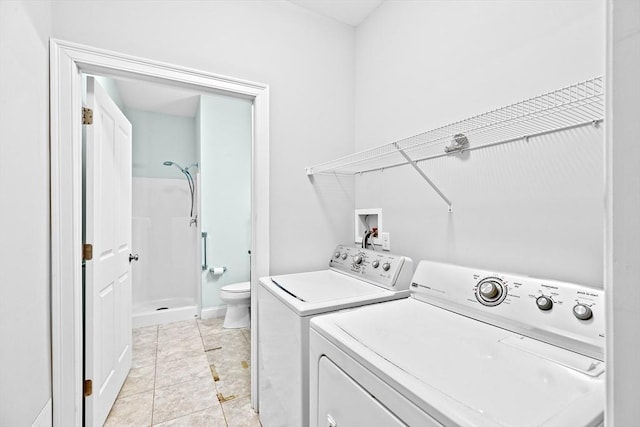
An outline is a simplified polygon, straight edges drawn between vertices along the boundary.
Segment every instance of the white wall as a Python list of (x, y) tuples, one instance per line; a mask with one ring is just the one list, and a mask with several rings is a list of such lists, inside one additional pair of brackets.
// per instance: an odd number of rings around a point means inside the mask
[(202, 308), (219, 306), (224, 304), (219, 297), (220, 288), (228, 284), (248, 281), (250, 277), (250, 257), (248, 252), (251, 248), (251, 180), (252, 136), (252, 101), (221, 95), (201, 96), (200, 108), (201, 182), (201, 229), (208, 233), (207, 261), (210, 267), (227, 267), (228, 271), (217, 277), (207, 271), (202, 272)]
[(48, 40), (51, 30), (51, 8), (49, 2), (28, 2), (0, 1), (0, 201), (0, 333), (0, 426), (30, 426), (35, 422), (50, 425), (51, 368), (50, 343), (50, 282), (49, 169)]
[(640, 2), (624, 0), (608, 0), (608, 30), (609, 36), (607, 74), (608, 78), (607, 91), (608, 102), (607, 119), (607, 252), (606, 263), (607, 321), (607, 347), (605, 355), (607, 366), (607, 404), (605, 412), (606, 426), (626, 426), (637, 425), (640, 414), (638, 385), (640, 381), (640, 365), (637, 358), (640, 353), (640, 335), (638, 331), (640, 319), (640, 222), (640, 147), (637, 143), (640, 139), (640, 84)]
[[(604, 2), (594, 1), (562, 1), (472, 2), (465, 1), (385, 2), (356, 30), (356, 148), (360, 150), (410, 136), (604, 73)], [(454, 212), (449, 215), (445, 205), (414, 170), (409, 167), (356, 177), (356, 208), (383, 208), (384, 228), (391, 233), (392, 251), (411, 256), (414, 260), (432, 259), (572, 281), (602, 288), (603, 276), (603, 221), (604, 210), (603, 129), (583, 128), (521, 143), (514, 143), (472, 152), (467, 155), (431, 161), (425, 165), (429, 175), (453, 202)]]
[[(259, 82), (270, 84), (270, 143), (271, 163), (270, 192), (271, 274), (325, 268), (327, 257), (336, 243), (350, 240), (352, 232), (353, 185), (330, 182), (327, 186), (312, 186), (305, 174), (304, 166), (352, 152), (354, 107), (353, 87), (354, 67), (354, 29), (313, 13), (285, 1), (219, 1), (211, 2), (189, 1), (126, 1), (60, 1), (53, 2), (54, 37), (62, 39)], [(302, 241), (312, 241), (300, 250)]]

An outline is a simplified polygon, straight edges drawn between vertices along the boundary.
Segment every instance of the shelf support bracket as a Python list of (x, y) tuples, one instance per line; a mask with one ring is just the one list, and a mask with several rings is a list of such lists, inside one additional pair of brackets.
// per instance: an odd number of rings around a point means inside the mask
[(432, 188), (448, 206), (448, 211), (452, 213), (452, 206), (451, 202), (442, 192), (431, 180), (410, 156), (407, 155), (403, 149), (402, 150), (396, 142), (394, 145), (397, 150), (407, 161), (418, 173)]

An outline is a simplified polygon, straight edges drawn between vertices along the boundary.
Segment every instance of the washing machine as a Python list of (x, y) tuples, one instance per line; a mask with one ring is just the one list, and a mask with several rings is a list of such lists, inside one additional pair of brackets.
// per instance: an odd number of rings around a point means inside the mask
[(570, 283), (540, 279), (433, 262), (421, 261), (411, 282), (411, 296), (407, 299), (379, 304), (316, 318), (311, 321), (310, 340), (310, 426), (315, 427), (358, 426), (379, 427), (402, 426), (517, 426), (576, 427), (602, 425), (605, 401), (605, 368), (604, 357), (605, 305), (603, 291)]
[(263, 427), (303, 427), (309, 424), (309, 354), (308, 349), (310, 320), (315, 316), (344, 309), (408, 297), (410, 280), (413, 274), (412, 260), (408, 257), (343, 245), (339, 245), (331, 255), (327, 270), (260, 278), (258, 289), (258, 341), (259, 363), (258, 377), (259, 397), (259, 416)]

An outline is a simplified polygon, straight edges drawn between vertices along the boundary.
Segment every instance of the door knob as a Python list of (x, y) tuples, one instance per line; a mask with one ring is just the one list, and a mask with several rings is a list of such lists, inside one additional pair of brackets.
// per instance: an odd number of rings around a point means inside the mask
[(133, 255), (135, 254), (130, 254), (129, 257), (129, 262), (131, 263), (133, 261), (138, 261), (139, 259), (139, 255), (137, 254)]

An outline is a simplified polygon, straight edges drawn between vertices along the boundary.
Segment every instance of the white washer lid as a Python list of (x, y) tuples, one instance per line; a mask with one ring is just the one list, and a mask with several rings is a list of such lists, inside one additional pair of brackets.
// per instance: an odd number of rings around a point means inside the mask
[(236, 293), (246, 292), (250, 292), (250, 282), (248, 281), (246, 282), (242, 282), (226, 285), (221, 288), (222, 291)]
[(323, 270), (315, 272), (292, 274), (272, 277), (272, 281), (276, 282), (279, 287), (303, 301), (310, 303), (315, 303), (329, 301), (374, 294), (382, 292), (382, 288), (351, 277), (344, 274), (334, 272), (330, 270)]
[(604, 363), (536, 340), (538, 354), (532, 354), (530, 345), (526, 350), (513, 345), (513, 338), (524, 338), (519, 335), (409, 298), (404, 300), (369, 306), (355, 310), (312, 319), (312, 327), (349, 353), (360, 359), (380, 377), (391, 383), (424, 411), (436, 415), (440, 422), (467, 425), (502, 426), (518, 425), (537, 426), (565, 425), (586, 426), (601, 418), (605, 401), (604, 374), (595, 378), (563, 365), (555, 359), (558, 351), (569, 359), (573, 357), (580, 368), (585, 362)]
[(301, 316), (309, 316), (373, 303), (401, 298), (406, 298), (409, 294), (409, 290), (391, 291), (383, 288), (332, 270), (319, 271), (260, 278), (259, 282), (261, 286)]

